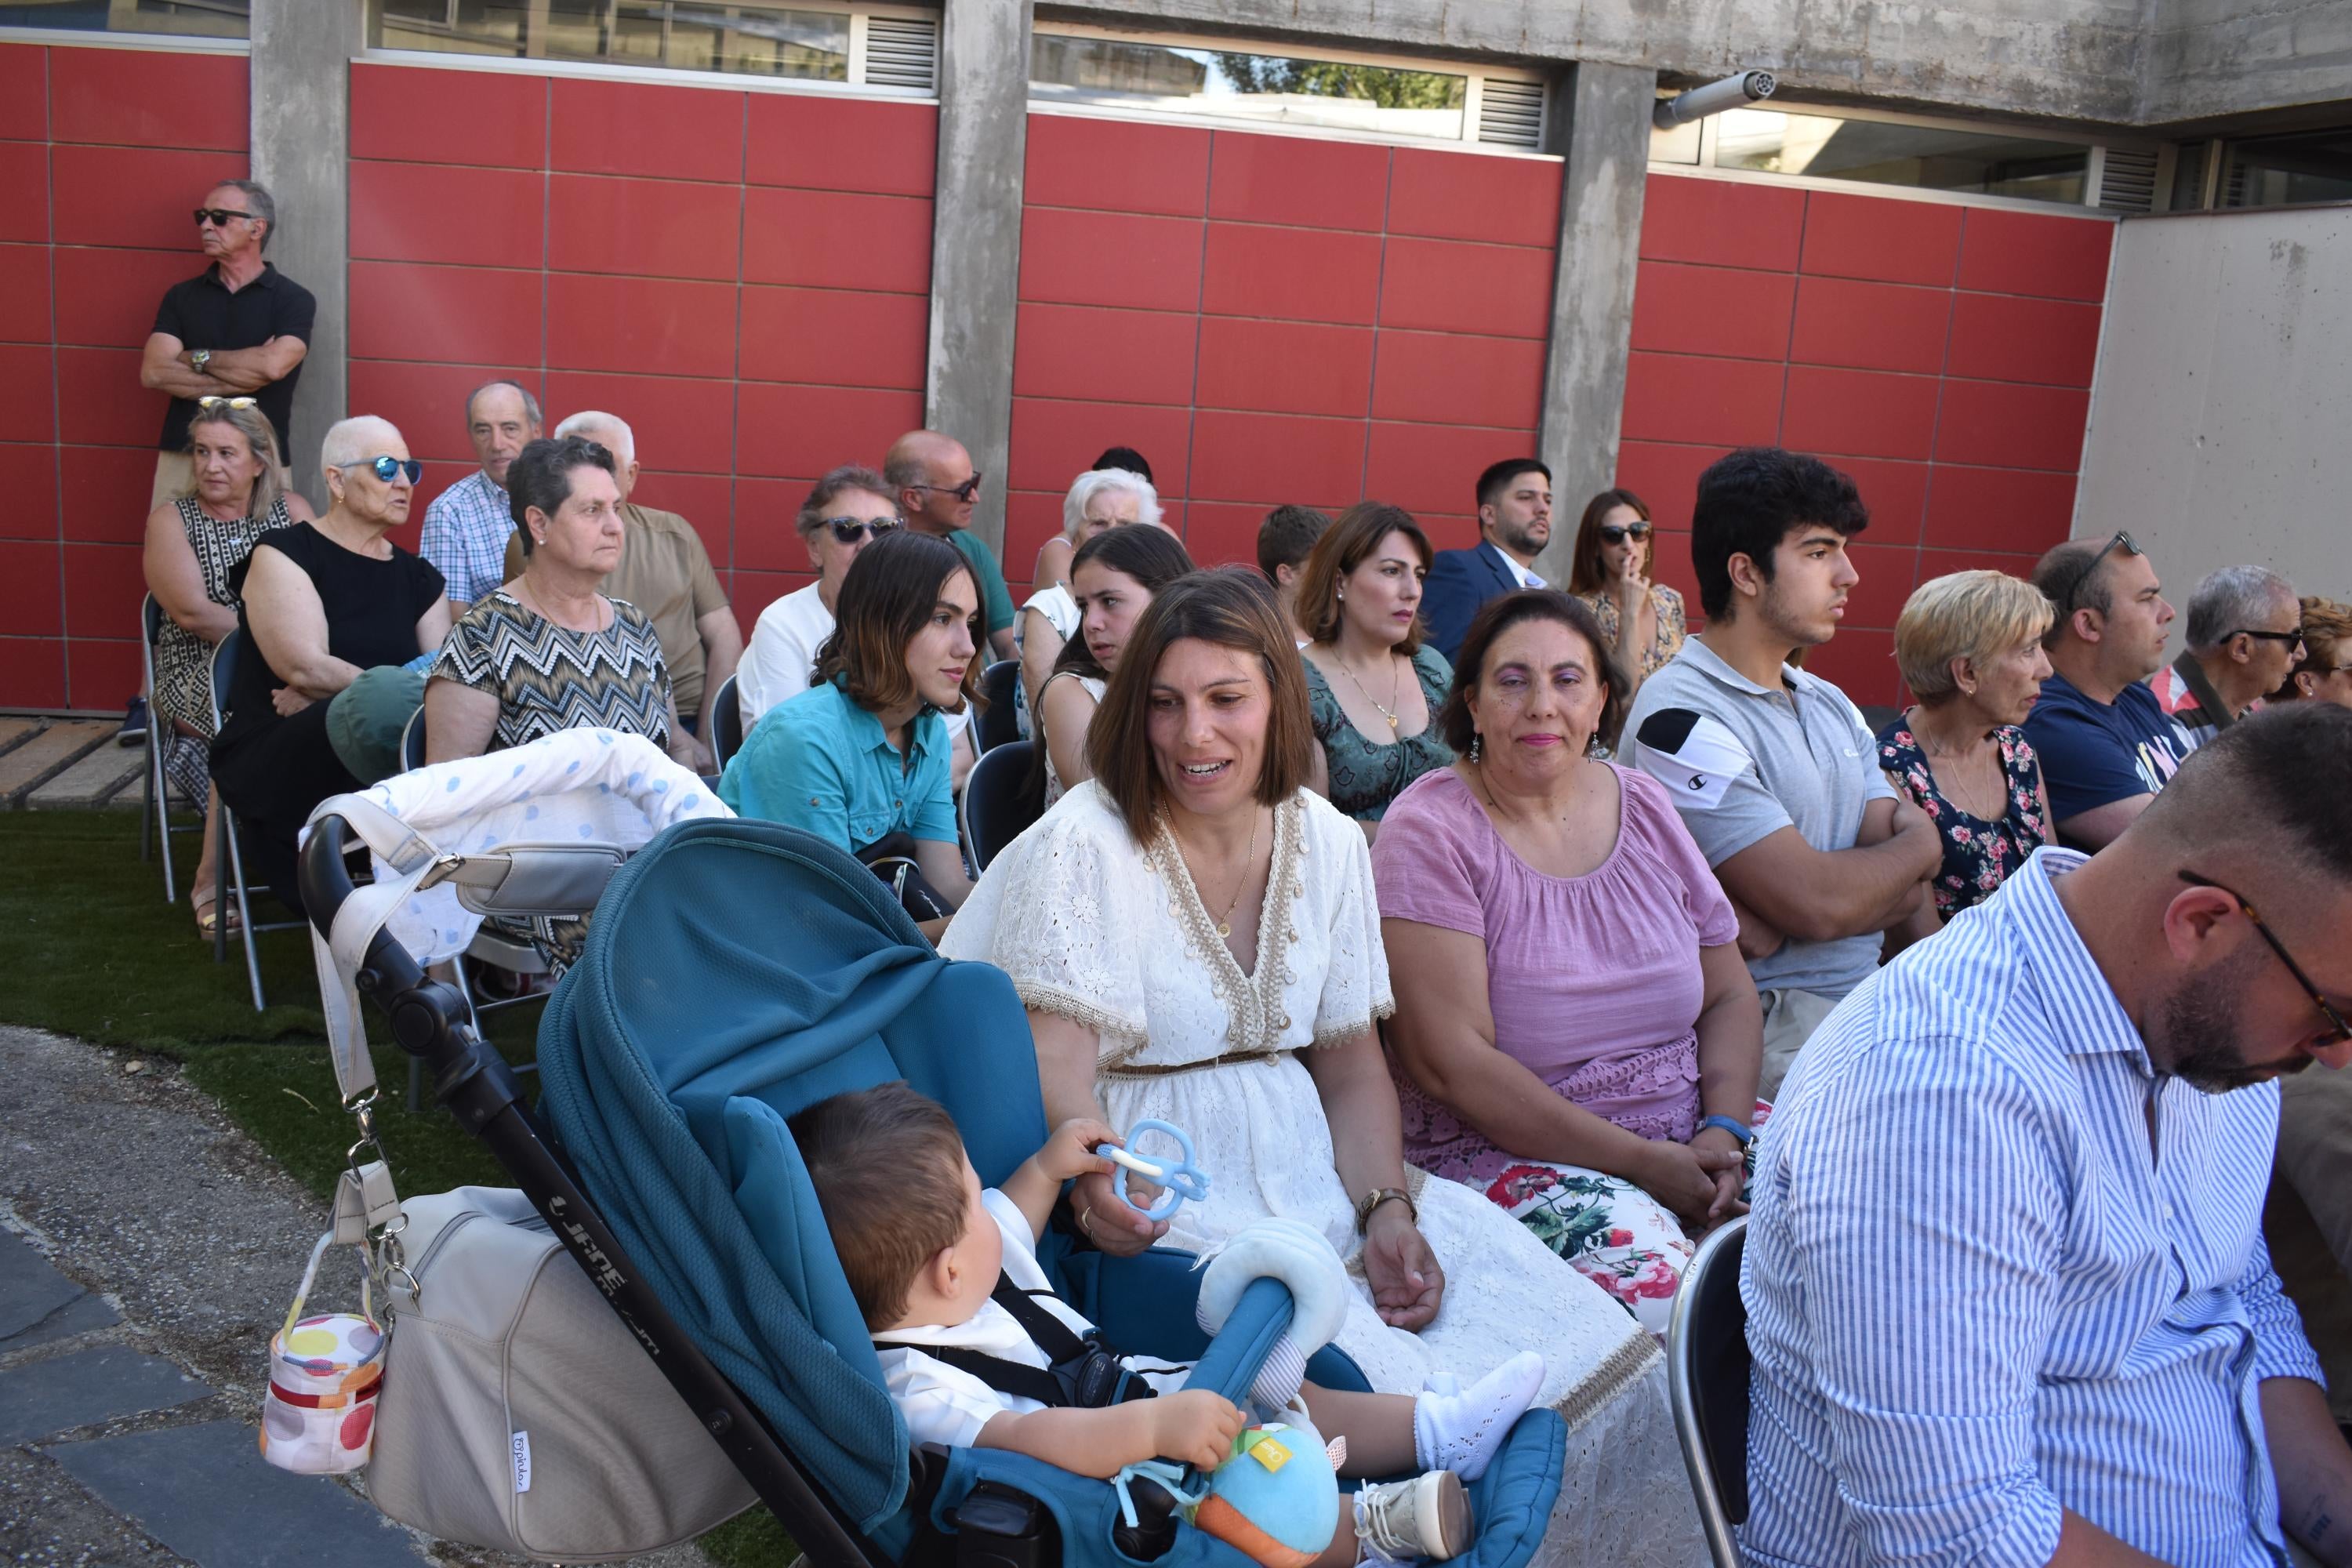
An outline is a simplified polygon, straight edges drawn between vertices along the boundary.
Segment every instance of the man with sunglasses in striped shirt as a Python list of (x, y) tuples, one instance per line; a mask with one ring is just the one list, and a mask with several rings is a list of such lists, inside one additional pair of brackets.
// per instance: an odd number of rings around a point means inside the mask
[(2292, 584), (2278, 574), (2255, 564), (2217, 569), (2200, 582), (2189, 600), (2185, 651), (2149, 682), (2160, 706), (2199, 746), (2263, 703), (2262, 700), (2283, 685), (2304, 653), (2301, 603)]

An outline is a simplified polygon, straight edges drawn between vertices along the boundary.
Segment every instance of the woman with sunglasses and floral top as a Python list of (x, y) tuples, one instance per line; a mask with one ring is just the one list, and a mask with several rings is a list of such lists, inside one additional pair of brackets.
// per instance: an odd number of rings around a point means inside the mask
[(1643, 679), (1665, 664), (1680, 648), (1688, 635), (1684, 602), (1676, 590), (1654, 582), (1654, 533), (1649, 508), (1631, 490), (1612, 488), (1594, 496), (1584, 510), (1574, 542), (1569, 590), (1594, 610), (1614, 657), (1629, 680), (1628, 703)]
[(299, 908), (294, 878), (296, 834), (320, 801), (398, 770), (398, 729), (421, 699), (422, 676), (402, 668), (439, 647), (452, 624), (439, 571), (390, 542), (389, 532), (408, 521), (420, 469), (396, 426), (363, 415), (335, 425), (322, 442), (321, 464), (331, 504), (322, 518), (264, 533), (229, 579), (243, 599), (237, 625), (242, 640), (230, 686), (219, 694), (225, 722), (212, 748), (212, 774), (224, 802), (240, 816), (246, 879)]

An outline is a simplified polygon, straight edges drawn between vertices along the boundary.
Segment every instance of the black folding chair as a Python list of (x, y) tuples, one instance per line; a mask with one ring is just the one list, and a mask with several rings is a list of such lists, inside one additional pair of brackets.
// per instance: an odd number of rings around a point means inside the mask
[[(257, 1013), (267, 1008), (254, 940), (259, 931), (306, 929), (308, 923), (299, 918), (257, 925), (252, 915), (252, 901), (244, 871), (236, 816), (216, 789), (213, 791), (216, 812), (215, 897), (214, 906), (216, 913), (226, 910), (232, 891), (253, 1001)], [(243, 630), (233, 631), (216, 646), (212, 664), (213, 732), (219, 734), (224, 718), (220, 704), (223, 694), (232, 689), (234, 672), (242, 651)], [(215, 963), (226, 962), (227, 921), (217, 920), (214, 937)]]
[(730, 675), (706, 706), (705, 717), (716, 770), (722, 773), (729, 759), (741, 748), (744, 732), (736, 676)]
[(1748, 1517), (1747, 1451), (1750, 1405), (1750, 1353), (1745, 1332), (1747, 1313), (1738, 1285), (1748, 1217), (1742, 1215), (1707, 1235), (1686, 1267), (1672, 1307), (1667, 1346), (1670, 1403), (1704, 1531), (1716, 1568), (1741, 1568), (1734, 1530)]
[(176, 900), (176, 884), (170, 840), (174, 834), (202, 834), (206, 801), (200, 799), (189, 803), (199, 817), (195, 824), (174, 824), (170, 817), (171, 782), (164, 766), (165, 756), (177, 733), (171, 721), (158, 710), (155, 700), (155, 651), (164, 616), (152, 593), (145, 595), (142, 605), (142, 692), (150, 720), (142, 799), (142, 860), (161, 855), (166, 904)]
[(1043, 815), (1042, 787), (1030, 788), (1034, 755), (1031, 746), (998, 746), (983, 752), (967, 777), (961, 803), (961, 826), (966, 851), (977, 870), (984, 870), (996, 855)]
[(979, 714), (974, 728), (975, 741), (982, 754), (1021, 739), (1015, 701), (1019, 682), (1019, 661), (1009, 659), (991, 663), (983, 671), (979, 689), (986, 705)]

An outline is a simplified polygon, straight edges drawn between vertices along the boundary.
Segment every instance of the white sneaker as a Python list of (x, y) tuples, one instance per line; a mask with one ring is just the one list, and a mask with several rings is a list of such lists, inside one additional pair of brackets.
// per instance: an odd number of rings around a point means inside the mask
[(1406, 1480), (1364, 1486), (1354, 1494), (1355, 1531), (1367, 1557), (1397, 1563), (1420, 1559), (1444, 1561), (1460, 1555), (1469, 1548), (1473, 1538), (1472, 1509), (1460, 1478), (1448, 1470), (1433, 1470)]

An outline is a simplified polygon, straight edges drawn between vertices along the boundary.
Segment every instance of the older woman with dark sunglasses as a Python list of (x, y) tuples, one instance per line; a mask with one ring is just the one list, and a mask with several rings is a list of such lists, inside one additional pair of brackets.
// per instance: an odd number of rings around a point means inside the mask
[(1685, 611), (1678, 591), (1654, 582), (1654, 531), (1648, 506), (1630, 489), (1610, 489), (1594, 496), (1584, 510), (1574, 542), (1569, 590), (1595, 612), (1612, 654), (1629, 681), (1628, 700), (1642, 680), (1673, 658), (1687, 637)]
[(408, 520), (420, 471), (399, 431), (386, 420), (362, 415), (334, 426), (325, 437), (320, 460), (331, 504), (322, 518), (263, 534), (230, 581), (243, 600), (237, 624), (242, 644), (229, 689), (220, 694), (226, 719), (212, 749), (212, 773), (223, 801), (243, 819), (247, 879), (299, 906), (293, 877), (296, 834), (319, 802), (397, 771), (399, 730), (422, 700), (423, 676), (404, 667), (438, 647), (451, 625), (439, 571), (392, 542), (387, 534)]
[(743, 730), (747, 735), (767, 710), (808, 689), (818, 649), (834, 630), (840, 588), (852, 563), (871, 541), (903, 525), (889, 487), (877, 472), (860, 465), (842, 465), (824, 475), (809, 492), (794, 521), (817, 581), (772, 602), (761, 614), (735, 677)]

